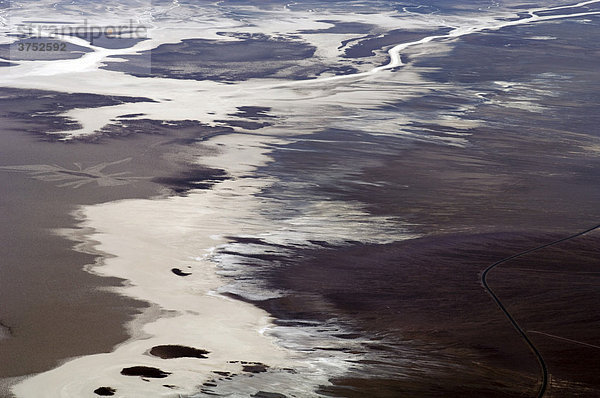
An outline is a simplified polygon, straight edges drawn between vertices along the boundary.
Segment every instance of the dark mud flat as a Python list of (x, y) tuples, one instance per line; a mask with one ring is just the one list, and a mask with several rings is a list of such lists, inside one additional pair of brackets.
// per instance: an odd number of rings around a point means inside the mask
[[(425, 234), (423, 238), (386, 245), (354, 245), (336, 248), (317, 242), (323, 249), (296, 251), (286, 259), (278, 258), (279, 266), (255, 272), (275, 289), (291, 292), (282, 299), (256, 303), (285, 324), (291, 320), (336, 320), (357, 335), (336, 337), (352, 339), (361, 336), (375, 340), (373, 344), (363, 348), (367, 361), (356, 364), (358, 370), (322, 389), (322, 394), (343, 397), (440, 397), (480, 397), (535, 396), (540, 380), (539, 366), (528, 348), (479, 283), (481, 271), (500, 259), (591, 227), (600, 220), (598, 186), (593, 181), (600, 175), (598, 161), (583, 148), (594, 137), (551, 139), (538, 132), (524, 139), (522, 134), (483, 128), (474, 130), (471, 145), (459, 149), (430, 144), (407, 146), (390, 140), (386, 150), (397, 150), (399, 156), (389, 156), (384, 149), (378, 155), (349, 140), (335, 144), (325, 144), (337, 135), (333, 131), (322, 135), (324, 142), (311, 144), (320, 150), (308, 156), (285, 151), (275, 154), (280, 163), (270, 166), (274, 175), (286, 175), (285, 164), (294, 165), (295, 174), (315, 175), (312, 196), (360, 201), (371, 214), (400, 217), (415, 224), (410, 228)], [(558, 255), (550, 249), (519, 259), (524, 269), (508, 272), (514, 262), (504, 265), (491, 273), (488, 281), (524, 328), (597, 346), (600, 338), (597, 307), (598, 237), (595, 233), (564, 245)], [(578, 344), (565, 348), (564, 341), (535, 332), (530, 335), (546, 358), (551, 373), (549, 390), (560, 396), (596, 396), (600, 391), (594, 347)], [(295, 195), (282, 184), (265, 195)], [(350, 164), (363, 165), (362, 172), (348, 173)]]
[[(552, 73), (555, 82), (565, 79), (573, 79), (573, 84), (589, 79), (597, 75), (597, 69), (598, 31), (597, 26), (583, 24), (576, 20), (565, 20), (554, 23), (508, 27), (496, 32), (486, 32), (462, 37), (452, 51), (451, 56), (434, 56), (421, 58), (415, 61), (415, 65), (425, 67), (436, 67), (443, 65), (442, 69), (428, 71), (427, 76), (438, 81), (462, 83), (480, 83), (486, 81), (526, 81), (544, 73)], [(537, 36), (545, 36), (553, 39), (540, 41), (530, 39)], [(469, 68), (464, 67), (465, 59), (469, 59)]]
[[(540, 369), (529, 349), (481, 286), (480, 272), (500, 259), (594, 226), (600, 218), (597, 205), (600, 193), (593, 181), (600, 173), (597, 161), (574, 141), (561, 140), (559, 145), (540, 134), (528, 142), (517, 134), (481, 129), (471, 138), (472, 145), (459, 149), (427, 144), (406, 147), (389, 145), (402, 155), (394, 158), (382, 153), (378, 159), (352, 143), (324, 144), (320, 153), (301, 157), (288, 150), (276, 155), (281, 162), (274, 174), (285, 172), (281, 164), (294, 164), (296, 170), (316, 175), (313, 196), (360, 201), (371, 214), (400, 217), (416, 224), (410, 228), (425, 234), (423, 238), (385, 245), (353, 245), (335, 248), (321, 243), (322, 249), (296, 251), (286, 259), (278, 259), (280, 266), (256, 273), (275, 289), (291, 292), (282, 299), (256, 303), (284, 323), (291, 320), (336, 320), (358, 335), (336, 337), (352, 339), (361, 336), (375, 340), (373, 344), (363, 347), (367, 361), (356, 364), (358, 370), (322, 389), (324, 395), (344, 397), (447, 397), (504, 397), (535, 396), (540, 380)], [(597, 346), (600, 338), (598, 319), (598, 234), (591, 234), (555, 249), (546, 249), (518, 260), (525, 263), (509, 273), (516, 261), (502, 266), (489, 275), (489, 283), (524, 328)], [(565, 348), (565, 341), (534, 332), (531, 336), (546, 359), (551, 373), (549, 390), (560, 396), (596, 396), (600, 391), (594, 347), (578, 344)], [(350, 179), (344, 163), (367, 165)], [(383, 162), (378, 166), (367, 166), (375, 161)], [(357, 180), (372, 184), (352, 184)]]
[(221, 120), (217, 120), (217, 122), (224, 123), (229, 126), (234, 127), (240, 127), (247, 130), (257, 130), (264, 127), (270, 126), (274, 123), (273, 119), (277, 119), (274, 116), (269, 114), (270, 108), (265, 107), (247, 106), (242, 106), (237, 108), (238, 112), (227, 115), (235, 119)]
[(316, 48), (306, 43), (288, 38), (272, 37), (261, 34), (231, 34), (240, 41), (221, 41), (198, 39), (187, 39), (177, 44), (164, 44), (150, 51), (133, 56), (126, 56), (127, 62), (108, 63), (105, 69), (120, 71), (142, 77), (161, 77), (183, 79), (228, 81), (237, 81), (261, 77), (286, 76), (297, 74), (299, 78), (305, 78), (323, 69), (320, 65), (297, 67), (300, 61), (312, 59)]
[[(332, 380), (335, 386), (322, 388), (321, 393), (328, 396), (351, 397), (387, 397), (408, 396), (431, 397), (504, 397), (535, 396), (541, 379), (539, 367), (530, 350), (481, 286), (480, 275), (485, 268), (499, 259), (552, 241), (561, 235), (512, 232), (504, 234), (458, 234), (446, 236), (434, 236), (386, 245), (360, 245), (344, 248), (297, 252), (295, 261), (272, 273), (269, 280), (272, 285), (290, 291), (289, 297), (258, 303), (280, 319), (335, 319), (374, 341), (362, 347), (368, 360), (358, 364), (361, 368), (344, 378)], [(600, 391), (599, 362), (595, 354), (600, 337), (600, 322), (597, 313), (600, 254), (600, 234), (592, 233), (504, 264), (489, 274), (488, 282), (515, 318), (530, 335), (546, 360), (550, 372), (549, 396), (597, 396)], [(338, 336), (351, 339), (356, 336)]]
[[(465, 37), (448, 56), (421, 59), (416, 66), (437, 67), (423, 73), (443, 86), (426, 96), (389, 103), (388, 107), (414, 120), (406, 129), (419, 136), (421, 142), (390, 136), (371, 137), (359, 131), (326, 130), (274, 151), (275, 161), (260, 171), (280, 180), (261, 194), (269, 197), (348, 201), (361, 204), (370, 215), (394, 217), (409, 223), (409, 230), (423, 234), (422, 238), (381, 245), (353, 243), (334, 248), (327, 242), (313, 242), (322, 248), (302, 250), (251, 271), (274, 289), (290, 292), (283, 298), (255, 303), (273, 314), (281, 324), (336, 320), (350, 332), (334, 337), (351, 341), (361, 337), (373, 340), (361, 346), (364, 357), (346, 377), (332, 380), (335, 386), (320, 389), (324, 395), (343, 397), (536, 397), (541, 378), (540, 367), (528, 347), (481, 285), (480, 275), (489, 265), (507, 257), (600, 224), (599, 160), (595, 149), (598, 141), (598, 76), (597, 30), (570, 21), (552, 24), (514, 28)], [(548, 396), (599, 396), (600, 388), (597, 354), (600, 338), (598, 320), (599, 234), (595, 232), (503, 264), (489, 274), (488, 282), (543, 355), (549, 371)], [(437, 117), (449, 114), (478, 122), (474, 127), (462, 128), (435, 124)], [(462, 146), (449, 147), (440, 140), (449, 133), (469, 134)], [(522, 37), (535, 36), (559, 37), (547, 46)], [(540, 109), (533, 112), (517, 102), (526, 97)], [(502, 90), (496, 80), (512, 81), (513, 90)], [(281, 212), (294, 216), (296, 210), (292, 205)], [(300, 189), (287, 181), (308, 181)], [(547, 58), (552, 52), (561, 56), (554, 63)], [(403, 239), (401, 230), (390, 238)]]
[(338, 34), (365, 34), (377, 27), (374, 25), (358, 22), (345, 22), (333, 20), (321, 20), (320, 22), (328, 23), (334, 25), (327, 28), (323, 29), (301, 30), (300, 33), (309, 34), (335, 33)]
[(50, 92), (39, 90), (23, 90), (11, 88), (0, 88), (0, 118), (7, 123), (6, 129), (17, 129), (22, 132), (37, 135), (39, 139), (54, 141), (63, 138), (60, 134), (47, 134), (77, 129), (81, 127), (73, 120), (60, 114), (79, 107), (83, 105), (92, 108), (137, 102), (154, 102), (150, 99), (139, 97), (126, 97), (104, 96), (92, 94), (81, 94)]
[[(117, 103), (124, 100), (110, 97), (13, 90), (5, 90), (2, 106), (0, 137), (0, 273), (0, 379), (23, 376), (51, 369), (65, 358), (108, 351), (128, 337), (124, 324), (146, 308), (146, 304), (110, 293), (107, 289), (120, 286), (124, 281), (112, 278), (101, 278), (83, 271), (83, 267), (96, 261), (96, 256), (75, 251), (75, 243), (56, 234), (52, 230), (75, 228), (77, 220), (70, 214), (79, 206), (129, 198), (144, 198), (168, 194), (185, 194), (187, 190), (225, 178), (220, 170), (196, 170), (190, 175), (189, 160), (202, 153), (201, 142), (212, 135), (230, 132), (225, 128), (209, 128), (197, 123), (163, 123), (152, 121), (131, 121), (132, 130), (115, 121), (102, 135), (66, 142), (46, 139), (49, 118), (30, 116), (51, 109), (66, 109), (90, 101), (89, 106)], [(169, 264), (165, 264), (165, 277), (179, 278), (171, 272)], [(56, 115), (63, 128), (69, 121)]]

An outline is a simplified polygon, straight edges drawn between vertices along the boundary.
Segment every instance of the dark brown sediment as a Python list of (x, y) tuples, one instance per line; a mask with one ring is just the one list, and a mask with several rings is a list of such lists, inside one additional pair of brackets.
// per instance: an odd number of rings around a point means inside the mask
[[(560, 151), (577, 152), (576, 142), (520, 144), (519, 151), (507, 150), (519, 140), (510, 134), (499, 136), (483, 131), (471, 140), (476, 146), (461, 149), (422, 144), (381, 166), (365, 168), (360, 179), (374, 184), (354, 187), (344, 183), (322, 188), (348, 199), (359, 200), (375, 215), (403, 215), (424, 237), (385, 245), (354, 244), (350, 246), (297, 251), (285, 265), (262, 275), (276, 289), (290, 292), (285, 297), (257, 303), (281, 320), (336, 320), (358, 335), (375, 341), (363, 350), (369, 360), (357, 364), (357, 370), (321, 389), (325, 395), (344, 397), (394, 397), (398, 396), (433, 397), (502, 397), (535, 396), (540, 382), (540, 369), (530, 350), (481, 286), (480, 273), (496, 261), (584, 230), (596, 224), (600, 218), (597, 205), (600, 195), (597, 184), (593, 184), (597, 161), (583, 149), (573, 157), (558, 157)], [(540, 351), (549, 367), (549, 396), (596, 396), (600, 389), (594, 345), (598, 345), (600, 325), (597, 316), (600, 236), (592, 233), (503, 264), (488, 275), (491, 286), (524, 329)], [(548, 335), (568, 338), (585, 344), (569, 342)]]
[[(345, 377), (331, 379), (334, 385), (320, 388), (323, 395), (343, 397), (536, 397), (541, 379), (540, 367), (528, 346), (481, 285), (481, 272), (497, 261), (593, 227), (600, 222), (600, 201), (597, 112), (600, 97), (597, 92), (598, 69), (590, 66), (599, 59), (589, 55), (597, 40), (578, 40), (575, 35), (598, 35), (582, 25), (567, 22), (469, 36), (459, 42), (450, 56), (421, 57), (417, 65), (439, 67), (424, 75), (446, 85), (437, 92), (393, 103), (387, 108), (414, 120), (396, 136), (372, 137), (358, 132), (331, 129), (311, 136), (311, 147), (301, 142), (285, 147), (309, 151), (276, 151), (266, 173), (290, 180), (311, 181), (298, 192), (283, 183), (263, 193), (268, 196), (325, 198), (360, 203), (370, 215), (395, 217), (408, 223), (408, 231), (422, 233), (421, 238), (380, 245), (353, 243), (334, 248), (329, 242), (311, 242), (322, 248), (300, 250), (265, 272), (256, 271), (277, 291), (289, 291), (284, 297), (256, 303), (276, 317), (281, 325), (301, 324), (305, 320), (339, 322), (348, 332), (335, 337), (349, 339), (348, 350), (363, 337), (373, 341), (361, 351), (364, 356)], [(489, 284), (544, 357), (549, 373), (547, 396), (597, 396), (600, 392), (596, 351), (600, 337), (598, 319), (599, 235), (596, 231), (502, 264), (487, 275)], [(532, 35), (559, 37), (547, 47), (524, 42), (523, 36)], [(436, 124), (438, 114), (459, 114), (464, 125)], [(453, 134), (464, 140), (452, 148), (441, 141)], [(558, 62), (548, 61), (561, 45), (568, 49)], [(525, 109), (513, 101), (528, 99), (540, 110)], [(518, 94), (502, 89), (495, 80), (507, 80)], [(418, 142), (401, 139), (404, 131), (418, 135)], [(402, 228), (389, 238), (404, 239)], [(468, 88), (468, 96), (457, 87)]]
[[(480, 273), (496, 261), (587, 229), (600, 221), (598, 185), (593, 183), (598, 169), (594, 156), (583, 149), (594, 137), (562, 138), (559, 144), (538, 135), (525, 143), (518, 135), (479, 129), (464, 149), (425, 144), (417, 145), (376, 166), (367, 167), (355, 178), (372, 184), (353, 185), (341, 178), (334, 184), (318, 187), (333, 196), (362, 202), (372, 214), (402, 217), (413, 224), (409, 229), (423, 233), (421, 238), (381, 245), (353, 244), (343, 248), (320, 245), (322, 249), (298, 251), (281, 267), (260, 275), (276, 289), (290, 292), (285, 297), (257, 303), (280, 320), (337, 320), (357, 336), (373, 339), (375, 343), (363, 349), (368, 360), (356, 364), (357, 369), (320, 390), (325, 395), (343, 397), (442, 397), (504, 397), (535, 396), (540, 382), (540, 369), (530, 350), (481, 286)], [(600, 390), (595, 351), (600, 337), (597, 313), (600, 236), (594, 232), (503, 264), (488, 275), (489, 284), (533, 340), (549, 366), (549, 396), (596, 396)], [(293, 163), (308, 174), (323, 159), (305, 157)], [(568, 342), (549, 335), (570, 339), (584, 344)], [(347, 142), (344, 151), (354, 148)]]
[[(334, 379), (334, 387), (324, 387), (323, 391), (338, 397), (358, 396), (392, 397), (402, 393), (408, 396), (534, 396), (540, 379), (537, 364), (529, 349), (480, 285), (480, 273), (493, 262), (518, 252), (550, 242), (561, 235), (514, 233), (435, 236), (385, 245), (367, 245), (298, 253), (298, 260), (272, 274), (272, 283), (279, 288), (289, 289), (289, 296), (260, 304), (280, 319), (335, 319), (374, 341), (364, 350), (375, 361), (362, 363), (363, 367), (345, 378)], [(489, 283), (526, 331), (537, 331), (593, 345), (598, 343), (600, 321), (595, 314), (600, 295), (596, 287), (600, 280), (598, 252), (600, 237), (597, 233), (577, 238), (506, 263), (489, 275)], [(593, 397), (600, 389), (595, 348), (584, 344), (568, 343), (537, 333), (530, 333), (548, 364), (551, 377), (549, 391)]]

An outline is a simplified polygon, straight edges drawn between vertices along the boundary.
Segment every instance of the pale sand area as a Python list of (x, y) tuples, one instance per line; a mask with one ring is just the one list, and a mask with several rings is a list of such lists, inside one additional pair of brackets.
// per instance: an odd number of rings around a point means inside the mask
[[(84, 207), (80, 212), (84, 236), (73, 236), (74, 240), (85, 240), (79, 249), (104, 254), (101, 264), (89, 267), (89, 271), (99, 275), (120, 277), (130, 282), (127, 287), (116, 289), (119, 293), (156, 304), (152, 311), (131, 324), (132, 339), (115, 348), (113, 353), (86, 356), (72, 360), (55, 369), (28, 379), (14, 387), (13, 392), (19, 397), (94, 397), (94, 388), (110, 386), (126, 397), (173, 396), (196, 393), (199, 385), (208, 379), (215, 370), (239, 373), (241, 366), (227, 361), (261, 362), (274, 369), (293, 366), (302, 369), (302, 359), (277, 345), (274, 339), (264, 337), (271, 323), (267, 313), (251, 305), (216, 294), (214, 290), (224, 283), (217, 274), (216, 264), (210, 261), (211, 248), (226, 242), (222, 234), (241, 235), (264, 230), (269, 222), (259, 216), (260, 201), (248, 200), (270, 181), (263, 179), (241, 177), (266, 159), (262, 137), (247, 136), (243, 145), (233, 145), (233, 141), (240, 142), (240, 136), (221, 136), (212, 140), (213, 144), (225, 143), (239, 150), (215, 158), (223, 165), (228, 159), (232, 162), (228, 170), (234, 178), (217, 184), (212, 190), (192, 192), (189, 196), (152, 200), (126, 200)], [(147, 352), (154, 346), (166, 344), (182, 345), (209, 350), (208, 359), (178, 359), (166, 360), (150, 356)], [(151, 366), (172, 373), (167, 379), (150, 382), (143, 381), (139, 378), (120, 375), (121, 369), (133, 366)], [(305, 383), (312, 385), (327, 384), (327, 378), (336, 372), (325, 366), (302, 376)], [(171, 268), (178, 268), (192, 274), (185, 277), (175, 276)], [(172, 389), (164, 387), (165, 382), (176, 387)], [(306, 391), (306, 386), (297, 385), (298, 389)]]
[[(224, 182), (210, 191), (197, 192), (187, 197), (173, 197), (161, 200), (127, 200), (87, 207), (81, 210), (83, 225), (91, 231), (85, 238), (92, 245), (90, 249), (108, 256), (101, 265), (90, 267), (91, 272), (106, 276), (119, 276), (129, 281), (130, 286), (118, 290), (121, 293), (154, 303), (160, 308), (161, 319), (155, 319), (133, 331), (134, 338), (139, 337), (116, 348), (113, 353), (88, 356), (73, 360), (52, 371), (31, 378), (13, 389), (17, 396), (30, 397), (92, 397), (95, 387), (110, 385), (126, 396), (176, 396), (182, 393), (191, 393), (212, 370), (237, 371), (236, 366), (226, 362), (232, 360), (260, 361), (273, 366), (283, 365), (289, 354), (263, 337), (261, 332), (269, 323), (267, 314), (251, 305), (209, 293), (221, 283), (215, 272), (215, 265), (201, 258), (223, 239), (217, 236), (224, 231), (243, 233), (248, 226), (244, 219), (256, 219), (255, 210), (246, 197), (260, 188), (261, 183), (239, 180)], [(180, 359), (167, 361), (145, 354), (149, 349), (159, 344), (178, 344), (210, 350), (209, 359)], [(172, 373), (167, 382), (183, 388), (175, 390), (164, 389), (162, 382), (146, 383), (138, 379), (119, 375), (121, 368), (138, 365), (154, 366)], [(190, 264), (192, 275), (183, 278), (175, 275), (170, 270), (174, 267), (187, 270)]]

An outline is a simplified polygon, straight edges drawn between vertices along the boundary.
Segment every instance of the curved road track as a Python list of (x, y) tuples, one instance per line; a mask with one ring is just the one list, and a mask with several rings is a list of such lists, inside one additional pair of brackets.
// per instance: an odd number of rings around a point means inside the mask
[(527, 334), (509, 312), (498, 297), (489, 286), (487, 281), (487, 277), (490, 271), (502, 264), (514, 259), (525, 255), (575, 238), (593, 231), (600, 228), (600, 224), (578, 233), (569, 236), (540, 246), (512, 255), (492, 264), (483, 271), (481, 275), (481, 282), (485, 290), (487, 291), (503, 313), (524, 340), (535, 356), (540, 366), (542, 380), (537, 394), (537, 398), (542, 398), (547, 390), (548, 378), (548, 371), (547, 366), (541, 354), (537, 348), (533, 343)]

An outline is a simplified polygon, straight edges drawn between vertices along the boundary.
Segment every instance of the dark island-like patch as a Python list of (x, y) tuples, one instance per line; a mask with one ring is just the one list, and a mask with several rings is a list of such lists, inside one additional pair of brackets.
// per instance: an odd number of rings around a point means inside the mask
[(186, 357), (189, 358), (207, 358), (207, 354), (209, 354), (209, 351), (201, 349), (191, 347), (176, 345), (161, 345), (153, 347), (150, 351), (151, 355), (159, 357), (163, 359), (182, 358)]
[(318, 20), (317, 22), (332, 24), (333, 25), (323, 29), (319, 29), (301, 30), (300, 33), (305, 34), (321, 34), (325, 33), (340, 34), (366, 34), (377, 27), (373, 25), (360, 22), (347, 22), (332, 20)]
[[(45, 141), (56, 141), (65, 137), (61, 134), (48, 134), (78, 129), (82, 127), (79, 123), (64, 114), (70, 110), (80, 108), (84, 103), (86, 108), (94, 108), (119, 105), (125, 103), (156, 102), (152, 99), (140, 97), (108, 96), (84, 93), (64, 93), (39, 90), (23, 90), (11, 88), (1, 88), (0, 93), (0, 117), (4, 123), (18, 123), (19, 131), (35, 134)], [(91, 137), (86, 136), (80, 139), (87, 140)]]
[(268, 367), (270, 366), (257, 362), (242, 362), (242, 371), (250, 373), (262, 373), (267, 372)]
[(115, 117), (118, 119), (129, 119), (144, 116), (146, 115), (143, 113), (135, 113), (131, 114), (126, 114)]
[(232, 116), (240, 118), (259, 120), (260, 119), (272, 119), (277, 117), (272, 115), (268, 113), (271, 109), (270, 107), (252, 106), (241, 106), (237, 108), (239, 112), (228, 114), (228, 116)]
[(172, 268), (171, 270), (175, 275), (184, 277), (187, 276), (191, 275), (192, 273), (185, 272), (178, 268)]
[(193, 189), (209, 189), (216, 183), (227, 179), (228, 175), (224, 170), (197, 166), (197, 167), (189, 166), (193, 168), (186, 170), (180, 171), (178, 175), (154, 178), (152, 181), (170, 188), (175, 193), (180, 194), (184, 194)]
[(165, 378), (172, 373), (162, 371), (158, 368), (143, 366), (133, 366), (135, 367), (123, 368), (120, 374), (127, 376), (138, 376), (150, 378)]
[(95, 390), (94, 391), (95, 394), (101, 396), (114, 396), (116, 391), (114, 388), (108, 387), (100, 387)]
[(283, 394), (270, 392), (262, 391), (260, 391), (255, 394), (251, 396), (254, 398), (287, 398), (287, 396)]
[(225, 124), (229, 127), (238, 127), (247, 130), (257, 130), (262, 128), (267, 127), (272, 125), (272, 123), (264, 122), (259, 122), (239, 120), (216, 120), (216, 122)]

